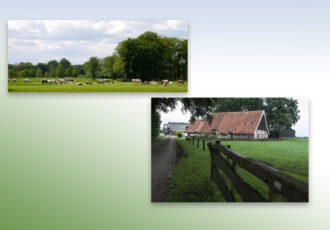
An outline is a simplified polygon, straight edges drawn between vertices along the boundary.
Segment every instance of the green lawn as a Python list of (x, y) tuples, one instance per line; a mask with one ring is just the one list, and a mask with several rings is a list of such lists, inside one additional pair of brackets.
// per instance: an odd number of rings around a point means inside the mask
[[(179, 161), (175, 170), (174, 175), (170, 183), (170, 188), (168, 196), (166, 198), (167, 201), (174, 201), (191, 202), (206, 201), (211, 202), (224, 200), (220, 192), (214, 183), (210, 179), (210, 154), (207, 148), (203, 152), (201, 142), (199, 148), (187, 142), (183, 139), (177, 139), (177, 143), (181, 145), (187, 155)], [(231, 145), (231, 148), (237, 152), (268, 164), (294, 177), (303, 181), (308, 182), (308, 139), (295, 138), (281, 141), (264, 142), (223, 141), (221, 144), (226, 145)], [(237, 173), (248, 183), (257, 190), (266, 198), (268, 194), (268, 187), (261, 181), (253, 175), (238, 167)], [(237, 200), (241, 198), (235, 193)]]
[[(41, 78), (31, 78), (29, 83), (24, 83), (24, 79), (17, 79), (17, 82), (8, 82), (8, 92), (187, 92), (188, 89), (186, 80), (184, 85), (179, 85), (173, 81), (173, 84), (167, 86), (161, 85), (143, 85), (130, 82), (118, 82), (115, 84), (109, 83), (102, 84), (98, 84), (90, 79), (80, 78), (75, 78), (76, 81), (84, 83), (84, 85), (80, 86), (73, 84), (55, 85), (57, 84), (41, 84)], [(84, 81), (90, 81), (94, 83), (93, 85), (86, 85)]]

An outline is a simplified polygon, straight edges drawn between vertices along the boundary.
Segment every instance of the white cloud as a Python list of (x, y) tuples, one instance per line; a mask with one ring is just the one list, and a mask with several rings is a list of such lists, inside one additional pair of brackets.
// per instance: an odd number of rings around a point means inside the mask
[(55, 59), (51, 57), (64, 57), (70, 60), (75, 64), (81, 64), (82, 57), (96, 56), (101, 57), (111, 55), (118, 43), (130, 37), (136, 37), (146, 31), (153, 31), (165, 36), (187, 37), (187, 23), (183, 21), (172, 20), (166, 21), (138, 20), (10, 20), (8, 23), (8, 59), (9, 63), (15, 63), (23, 61), (28, 61), (33, 63), (44, 62), (46, 58)]
[(188, 30), (188, 23), (186, 21), (178, 20), (168, 20), (166, 21), (161, 21), (153, 25), (153, 29), (160, 31), (172, 30), (177, 31), (179, 30), (186, 31)]

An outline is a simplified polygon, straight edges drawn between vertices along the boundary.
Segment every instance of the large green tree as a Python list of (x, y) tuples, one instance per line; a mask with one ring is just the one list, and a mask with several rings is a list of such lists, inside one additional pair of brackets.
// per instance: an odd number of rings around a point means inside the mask
[(86, 72), (90, 73), (90, 74), (93, 79), (94, 80), (98, 71), (100, 70), (100, 62), (98, 58), (96, 57), (91, 57), (88, 62), (85, 63), (84, 66), (86, 70)]
[(64, 68), (63, 64), (59, 63), (59, 64), (56, 68), (56, 76), (59, 78), (63, 78), (65, 75), (65, 66)]

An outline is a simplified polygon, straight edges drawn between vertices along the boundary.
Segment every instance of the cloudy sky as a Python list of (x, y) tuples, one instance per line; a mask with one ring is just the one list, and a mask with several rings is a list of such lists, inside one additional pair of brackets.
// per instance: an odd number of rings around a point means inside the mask
[(92, 56), (103, 57), (111, 55), (119, 42), (130, 37), (136, 37), (147, 31), (152, 31), (165, 36), (170, 36), (182, 38), (188, 38), (188, 22), (179, 20), (84, 20), (10, 20), (8, 23), (8, 63), (29, 62), (36, 64), (39, 62), (47, 62), (53, 59), (59, 60), (64, 57), (71, 61), (72, 64), (82, 64)]
[[(298, 107), (300, 111), (300, 119), (292, 128), (296, 130), (296, 136), (300, 136), (301, 137), (305, 136), (309, 136), (309, 102), (308, 98), (300, 97), (302, 98), (294, 98), (298, 100)], [(182, 107), (181, 102), (174, 111), (167, 113), (161, 113), (161, 120), (162, 122), (161, 127), (162, 129), (163, 125), (169, 122), (189, 122), (190, 117), (190, 113), (183, 114), (181, 110)]]

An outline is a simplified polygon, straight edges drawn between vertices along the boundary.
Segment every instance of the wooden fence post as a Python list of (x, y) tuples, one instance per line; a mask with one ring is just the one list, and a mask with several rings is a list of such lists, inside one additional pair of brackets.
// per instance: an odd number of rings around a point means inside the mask
[(203, 144), (203, 151), (205, 151), (205, 139), (202, 140)]
[(199, 138), (197, 138), (197, 149), (199, 146)]

